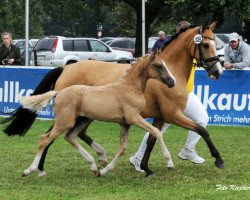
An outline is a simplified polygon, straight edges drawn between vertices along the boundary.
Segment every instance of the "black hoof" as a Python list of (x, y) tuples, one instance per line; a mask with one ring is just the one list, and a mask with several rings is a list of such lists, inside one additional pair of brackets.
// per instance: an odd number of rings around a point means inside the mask
[(215, 161), (214, 163), (217, 168), (224, 170), (225, 168), (224, 163), (222, 162), (217, 162)]
[(148, 168), (143, 170), (146, 172), (146, 177), (150, 176), (154, 174), (154, 172)]
[(156, 175), (153, 173), (149, 174), (146, 174), (145, 178), (151, 177)]

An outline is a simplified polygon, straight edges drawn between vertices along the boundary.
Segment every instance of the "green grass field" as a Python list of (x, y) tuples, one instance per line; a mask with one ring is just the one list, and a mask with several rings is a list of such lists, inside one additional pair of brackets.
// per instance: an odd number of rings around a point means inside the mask
[[(37, 177), (38, 173), (34, 173), (27, 177), (21, 177), (22, 172), (30, 165), (34, 158), (37, 149), (39, 138), (48, 128), (52, 122), (50, 121), (41, 121), (37, 120), (25, 137), (9, 137), (3, 134), (2, 130), (3, 126), (0, 126), (0, 200), (45, 200), (66, 199), (75, 200), (90, 199), (113, 200), (120, 199), (124, 200), (145, 199), (173, 200), (192, 199), (208, 199), (221, 200), (250, 199), (250, 127), (239, 127), (209, 126), (208, 130), (213, 141), (225, 162), (226, 170), (218, 170), (213, 163), (215, 159), (211, 157), (205, 142), (201, 139), (196, 148), (200, 155), (206, 159), (205, 163), (201, 165), (196, 165), (188, 161), (183, 161), (178, 158), (177, 154), (184, 144), (188, 131), (172, 125), (164, 136), (165, 142), (172, 156), (175, 166), (175, 170), (171, 171), (167, 170), (165, 161), (161, 152), (158, 143), (152, 153), (149, 165), (154, 171), (155, 175), (145, 179), (145, 174), (141, 174), (135, 171), (129, 163), (129, 158), (137, 150), (144, 135), (144, 131), (133, 126), (130, 132), (128, 147), (125, 154), (118, 163), (114, 171), (109, 173), (103, 177), (94, 177), (91, 172), (87, 163), (83, 157), (70, 145), (64, 140), (62, 136), (58, 138), (54, 144), (50, 149), (45, 165), (47, 176), (43, 177)], [(119, 144), (119, 126), (115, 124), (96, 122), (92, 124), (89, 130), (90, 135), (105, 148), (109, 160), (111, 160), (115, 154)], [(81, 143), (97, 160), (97, 155), (85, 144)]]

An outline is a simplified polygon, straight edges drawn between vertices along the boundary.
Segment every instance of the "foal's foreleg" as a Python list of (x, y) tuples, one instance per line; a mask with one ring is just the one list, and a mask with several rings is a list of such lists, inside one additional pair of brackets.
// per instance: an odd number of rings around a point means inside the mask
[(174, 166), (173, 162), (171, 158), (171, 156), (164, 142), (161, 132), (156, 128), (147, 122), (139, 115), (140, 116), (135, 117), (133, 123), (143, 129), (153, 134), (153, 135), (158, 141), (162, 150), (164, 158), (166, 159), (167, 163), (167, 168), (171, 169), (175, 167)]
[(122, 125), (120, 123), (120, 145), (118, 150), (115, 156), (111, 162), (106, 167), (101, 170), (100, 170), (99, 174), (100, 176), (104, 175), (110, 171), (113, 170), (120, 157), (123, 155), (127, 147), (128, 140), (128, 136), (129, 130), (131, 126), (132, 125), (126, 125), (128, 124)]

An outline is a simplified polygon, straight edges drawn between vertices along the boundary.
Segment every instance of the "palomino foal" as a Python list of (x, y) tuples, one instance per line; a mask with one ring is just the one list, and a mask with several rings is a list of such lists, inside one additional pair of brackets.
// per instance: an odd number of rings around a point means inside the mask
[[(33, 162), (22, 174), (26, 176), (37, 170), (43, 152), (48, 145), (52, 142), (61, 134), (67, 131), (64, 138), (80, 152), (90, 165), (91, 170), (96, 175), (103, 175), (113, 169), (119, 159), (123, 154), (127, 146), (128, 139), (128, 135), (131, 124), (134, 124), (143, 129), (152, 133), (158, 140), (164, 156), (167, 161), (167, 168), (173, 168), (174, 166), (170, 154), (165, 145), (160, 131), (147, 122), (142, 118), (141, 114), (146, 105), (144, 94), (147, 82), (149, 78), (157, 79), (170, 87), (175, 86), (175, 79), (168, 70), (166, 65), (156, 53), (154, 53), (138, 61), (134, 65), (127, 73), (121, 81), (104, 86), (91, 86), (77, 85), (66, 88), (60, 91), (51, 91), (41, 95), (35, 95), (28, 97), (23, 97), (19, 99), (23, 107), (37, 112), (44, 106), (54, 97), (56, 96), (54, 105), (55, 123), (51, 131), (41, 137), (38, 151)], [(76, 138), (80, 131), (90, 124), (93, 120), (97, 120), (120, 123), (120, 145), (118, 151), (110, 164), (98, 172), (94, 158), (79, 144)]]

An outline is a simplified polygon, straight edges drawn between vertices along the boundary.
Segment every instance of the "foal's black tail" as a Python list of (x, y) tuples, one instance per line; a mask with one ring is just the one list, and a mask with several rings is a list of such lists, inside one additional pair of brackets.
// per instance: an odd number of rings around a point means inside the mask
[[(31, 111), (20, 106), (20, 107), (11, 113), (11, 116), (0, 121), (0, 124), (4, 124), (10, 122), (4, 129), (3, 132), (9, 136), (16, 136), (14, 135), (24, 136), (26, 133), (30, 128), (36, 118), (37, 114)], [(40, 94), (44, 93), (53, 89), (57, 80), (62, 73), (63, 69), (63, 68), (59, 67), (50, 71), (42, 80), (36, 88), (33, 94), (34, 95)]]

